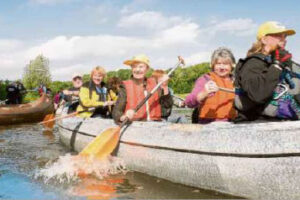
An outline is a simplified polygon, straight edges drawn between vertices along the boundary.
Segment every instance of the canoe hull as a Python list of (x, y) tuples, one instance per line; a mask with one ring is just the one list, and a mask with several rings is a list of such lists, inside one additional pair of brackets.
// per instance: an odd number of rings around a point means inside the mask
[(32, 103), (15, 105), (11, 105), (1, 106), (0, 109), (0, 125), (7, 125), (23, 123), (30, 123), (42, 121), (47, 114), (52, 114), (54, 109), (52, 101), (45, 95), (43, 95), (43, 96), (34, 102)]
[[(261, 137), (266, 125), (258, 125), (253, 132), (249, 129), (248, 133), (238, 133), (238, 129), (246, 128), (244, 124), (237, 128), (237, 132), (231, 131), (233, 125), (229, 124), (202, 126), (177, 125), (135, 122), (123, 133), (118, 150), (117, 156), (123, 159), (129, 169), (165, 179), (174, 182), (205, 189), (214, 190), (238, 196), (257, 199), (300, 199), (300, 179), (300, 140), (299, 135), (300, 125), (296, 124), (297, 133), (288, 128), (284, 130), (285, 135), (277, 131), (275, 125), (270, 132), (265, 133), (267, 139), (262, 140), (260, 145), (256, 145), (264, 137)], [(98, 134), (108, 127), (114, 126), (112, 121), (97, 119), (86, 119), (79, 128), (78, 132), (74, 131), (82, 119), (74, 118), (65, 120), (59, 123), (59, 135), (63, 144), (79, 152)], [(267, 125), (272, 128), (272, 123)], [(214, 126), (218, 126), (217, 130)]]

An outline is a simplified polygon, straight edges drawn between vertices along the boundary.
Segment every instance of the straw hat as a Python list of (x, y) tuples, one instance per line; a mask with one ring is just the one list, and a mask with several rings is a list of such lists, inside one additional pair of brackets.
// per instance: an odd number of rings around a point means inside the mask
[(150, 63), (149, 59), (146, 55), (142, 54), (134, 56), (131, 60), (127, 60), (123, 62), (125, 63), (123, 64), (131, 66), (136, 63), (142, 63), (146, 64), (150, 69)]
[(268, 21), (260, 25), (260, 26), (257, 33), (257, 39), (259, 40), (264, 36), (268, 35), (269, 34), (277, 34), (284, 33), (288, 35), (294, 35), (296, 33), (295, 30), (291, 29), (285, 29), (287, 28), (278, 22), (274, 21)]

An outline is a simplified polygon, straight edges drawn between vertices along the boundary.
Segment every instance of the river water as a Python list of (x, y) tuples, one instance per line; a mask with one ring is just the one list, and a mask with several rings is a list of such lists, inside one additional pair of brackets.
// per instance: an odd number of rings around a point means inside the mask
[(62, 182), (52, 180), (45, 183), (44, 178), (36, 175), (43, 169), (48, 162), (53, 162), (60, 156), (70, 153), (69, 150), (60, 144), (56, 129), (53, 131), (45, 131), (42, 126), (31, 124), (29, 125), (8, 126), (0, 127), (0, 199), (87, 199), (125, 199), (205, 199), (227, 199), (232, 197), (212, 191), (207, 191), (172, 183), (161, 179), (135, 172), (130, 172), (113, 175), (101, 180), (93, 177), (86, 178), (80, 181)]

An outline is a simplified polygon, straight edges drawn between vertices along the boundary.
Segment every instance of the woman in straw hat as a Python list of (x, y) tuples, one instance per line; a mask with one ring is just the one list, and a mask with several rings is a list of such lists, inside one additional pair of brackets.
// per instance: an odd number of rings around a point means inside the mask
[(211, 60), (211, 64), (212, 72), (205, 74), (197, 79), (193, 90), (186, 98), (184, 104), (191, 108), (196, 108), (198, 112), (195, 117), (193, 113), (193, 123), (197, 122), (202, 124), (209, 123), (215, 121), (227, 121), (232, 119), (236, 117), (236, 112), (233, 105), (234, 98), (234, 94), (218, 90), (220, 86), (226, 88), (233, 89), (232, 71), (235, 64), (235, 59), (231, 51), (228, 48), (222, 47), (215, 50), (212, 55)]
[[(113, 111), (113, 117), (117, 124), (123, 121), (127, 118), (130, 120), (139, 121), (160, 121), (162, 113), (162, 105), (166, 108), (171, 108), (173, 104), (173, 101), (167, 86), (163, 84), (160, 89), (156, 91), (148, 101), (135, 114), (134, 110), (137, 105), (146, 97), (157, 84), (154, 78), (146, 78), (146, 74), (150, 67), (150, 63), (148, 57), (145, 55), (139, 55), (134, 57), (130, 60), (126, 60), (123, 64), (130, 66), (132, 71), (132, 79), (124, 81), (120, 88), (117, 101), (115, 107)], [(165, 75), (162, 80), (167, 80), (169, 76)]]
[(77, 111), (88, 110), (86, 109), (96, 107), (96, 110), (93, 112), (84, 112), (79, 115), (82, 117), (100, 117), (105, 118), (109, 116), (108, 109), (109, 111), (109, 106), (110, 106), (114, 105), (117, 98), (116, 94), (111, 90), (110, 89), (109, 93), (106, 87), (104, 87), (103, 81), (106, 75), (105, 69), (97, 65), (92, 71), (90, 76), (91, 80), (88, 82), (84, 83), (80, 89), (79, 96), (79, 105), (77, 109)]
[[(235, 101), (235, 105), (238, 110), (238, 116), (235, 121), (255, 120), (260, 116), (264, 115), (264, 116), (294, 119), (298, 118), (297, 113), (299, 109), (294, 99), (290, 94), (285, 92), (289, 86), (287, 82), (291, 83), (284, 74), (288, 70), (292, 69), (292, 56), (285, 48), (287, 42), (286, 37), (295, 34), (294, 30), (285, 28), (284, 26), (277, 22), (273, 21), (269, 21), (262, 24), (259, 28), (257, 34), (257, 40), (249, 50), (246, 59), (241, 59), (237, 65), (235, 76), (235, 85), (238, 89), (240, 95), (236, 95)], [(284, 100), (279, 100), (282, 98), (289, 99), (288, 101)]]

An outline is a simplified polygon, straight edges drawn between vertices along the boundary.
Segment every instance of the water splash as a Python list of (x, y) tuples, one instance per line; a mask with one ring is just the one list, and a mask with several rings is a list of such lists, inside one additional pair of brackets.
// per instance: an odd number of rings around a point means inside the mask
[(93, 176), (97, 177), (98, 179), (102, 179), (110, 175), (121, 173), (126, 174), (127, 170), (124, 163), (120, 158), (114, 157), (109, 157), (106, 159), (99, 160), (95, 158), (91, 157), (74, 156), (69, 154), (59, 157), (57, 161), (53, 162), (48, 162), (44, 168), (39, 170), (35, 174), (35, 179), (42, 178), (45, 183), (49, 183), (51, 181), (55, 181), (61, 183), (69, 183), (78, 181), (80, 177)]

